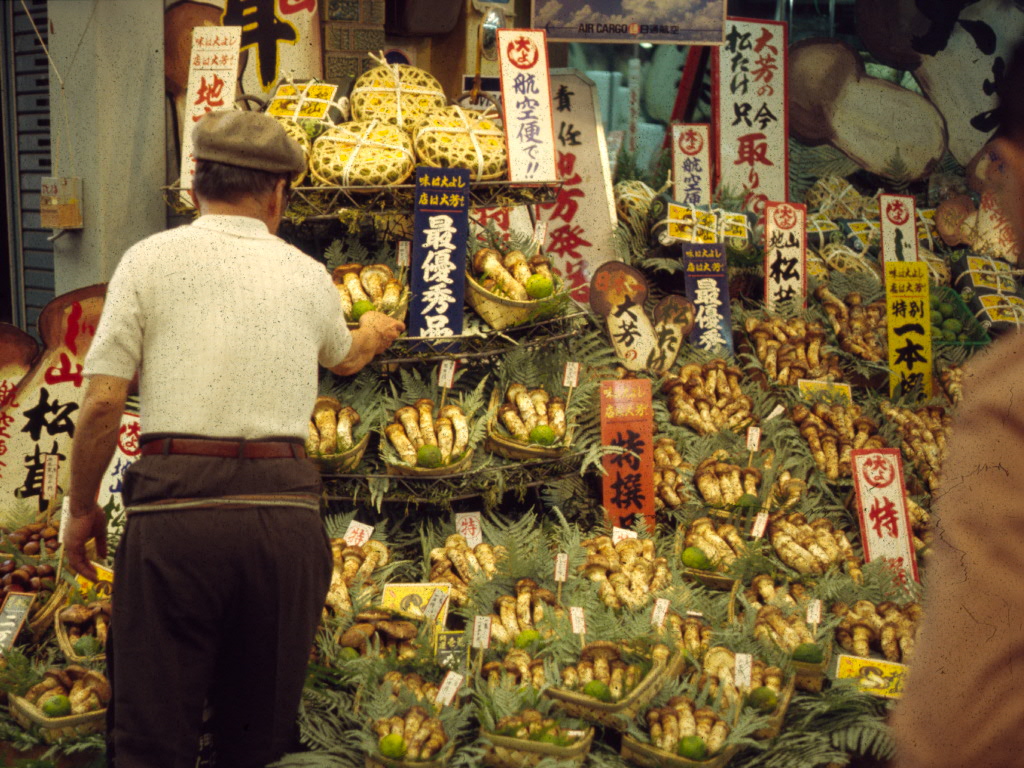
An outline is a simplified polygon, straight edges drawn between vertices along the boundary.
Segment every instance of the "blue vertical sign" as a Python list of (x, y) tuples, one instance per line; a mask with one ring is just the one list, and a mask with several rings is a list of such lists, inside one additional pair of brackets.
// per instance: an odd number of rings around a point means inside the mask
[(463, 326), (470, 173), (468, 169), (445, 169), (417, 167), (416, 175), (411, 283), (410, 336), (437, 339), (461, 335)]
[(733, 354), (733, 344), (728, 280), (726, 274), (726, 256), (724, 244), (695, 244), (682, 243), (682, 254), (685, 267), (685, 284), (686, 294), (696, 307), (695, 321), (689, 337), (691, 344), (699, 348), (709, 350), (724, 346)]

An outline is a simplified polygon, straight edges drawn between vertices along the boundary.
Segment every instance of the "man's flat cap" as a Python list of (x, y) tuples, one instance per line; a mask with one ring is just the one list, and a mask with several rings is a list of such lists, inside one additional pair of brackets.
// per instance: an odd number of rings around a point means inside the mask
[(298, 174), (306, 169), (305, 155), (300, 145), (289, 136), (277, 120), (261, 113), (226, 109), (212, 111), (203, 116), (196, 125), (193, 132), (194, 158), (280, 174)]

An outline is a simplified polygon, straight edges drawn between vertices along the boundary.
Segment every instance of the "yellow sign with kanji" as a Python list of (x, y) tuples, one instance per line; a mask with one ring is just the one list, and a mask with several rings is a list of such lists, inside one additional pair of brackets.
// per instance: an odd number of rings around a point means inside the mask
[(852, 389), (849, 384), (808, 379), (798, 379), (797, 384), (799, 393), (806, 400), (821, 400), (848, 405), (852, 404)]
[(932, 397), (932, 341), (930, 315), (930, 292), (928, 266), (924, 261), (885, 261), (885, 274), (890, 391), (892, 397), (919, 388), (922, 399)]
[(440, 583), (387, 583), (383, 588), (381, 596), (381, 608), (392, 610), (414, 619), (423, 619), (431, 600), (439, 590), (443, 594), (445, 599), (437, 614), (436, 622), (438, 629), (444, 628), (446, 621), (450, 600), (451, 584)]
[(283, 84), (276, 91), (267, 109), (268, 114), (279, 117), (323, 119), (333, 105), (338, 86), (324, 83), (320, 84), (309, 83), (298, 86), (290, 84)]
[(858, 657), (844, 654), (838, 656), (836, 679), (848, 679), (856, 681), (859, 689), (865, 693), (888, 698), (900, 698), (904, 690), (906, 675), (909, 670), (908, 666), (878, 659)]
[(101, 597), (108, 596), (112, 593), (114, 575), (112, 569), (97, 563), (92, 562), (97, 574), (97, 580), (94, 582), (80, 574), (76, 574), (75, 578), (82, 594), (86, 594), (90, 588), (94, 589), (97, 595)]
[(687, 207), (674, 204), (668, 204), (668, 235), (673, 238), (688, 242), (708, 244), (718, 243), (718, 217), (714, 212), (697, 210)]

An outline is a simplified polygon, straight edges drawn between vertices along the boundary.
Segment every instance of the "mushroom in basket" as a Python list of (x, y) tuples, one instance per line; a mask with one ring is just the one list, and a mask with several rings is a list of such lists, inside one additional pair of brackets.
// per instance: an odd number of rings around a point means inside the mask
[(508, 386), (506, 393), (506, 401), (498, 408), (498, 416), (502, 424), (514, 440), (525, 444), (538, 444), (544, 446), (551, 446), (566, 436), (566, 404), (563, 398), (551, 395), (548, 391), (542, 388), (529, 389), (523, 383), (513, 383)]
[(435, 468), (449, 465), (462, 458), (466, 453), (469, 441), (469, 422), (461, 406), (454, 404), (446, 404), (439, 409), (435, 419), (435, 403), (427, 397), (419, 400), (412, 406), (405, 406), (395, 411), (394, 422), (385, 426), (385, 434), (403, 462), (413, 467), (426, 468)]

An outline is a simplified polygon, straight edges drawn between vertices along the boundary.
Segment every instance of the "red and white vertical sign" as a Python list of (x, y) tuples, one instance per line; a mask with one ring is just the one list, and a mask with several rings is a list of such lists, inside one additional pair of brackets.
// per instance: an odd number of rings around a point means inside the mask
[(545, 32), (541, 30), (498, 29), (497, 42), (502, 94), (502, 105), (508, 153), (509, 178), (512, 183), (537, 183), (557, 180), (551, 94)]
[(481, 516), (479, 512), (471, 512), (467, 513), (455, 513), (455, 525), (457, 533), (462, 535), (470, 549), (475, 549), (475, 547), (482, 543), (482, 527)]
[(771, 313), (779, 302), (798, 300), (800, 307), (806, 307), (807, 281), (806, 256), (806, 225), (807, 213), (805, 204), (768, 202), (765, 211), (765, 279), (764, 292), (766, 309)]
[(714, 124), (717, 128), (716, 176), (723, 189), (743, 191), (744, 207), (762, 216), (767, 201), (789, 201), (788, 189), (787, 26), (784, 22), (727, 18), (725, 45), (712, 49), (712, 95)]
[(193, 28), (190, 66), (186, 95), (179, 185), (184, 189), (191, 189), (195, 170), (195, 160), (192, 154), (192, 133), (195, 123), (209, 111), (232, 108), (235, 103), (241, 35), (241, 26), (201, 26)]
[(645, 517), (649, 529), (654, 529), (653, 445), (653, 413), (651, 379), (607, 380), (601, 383), (600, 397), (602, 444), (622, 448), (624, 452), (603, 456), (602, 465), (606, 473), (602, 480), (604, 505), (613, 526), (632, 528), (637, 515)]
[(712, 199), (712, 177), (710, 127), (706, 124), (695, 124), (673, 123), (671, 127), (673, 182), (673, 199), (684, 206), (694, 208), (710, 206)]
[(905, 195), (881, 194), (879, 198), (879, 205), (881, 229), (881, 254), (883, 263), (913, 261), (918, 261), (917, 219), (915, 199), (911, 196)]
[(901, 455), (898, 448), (885, 448), (876, 450), (854, 449), (851, 453), (851, 464), (859, 516), (861, 535), (866, 563), (885, 558), (904, 584), (909, 577), (919, 582), (918, 572), (907, 508)]

